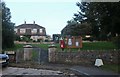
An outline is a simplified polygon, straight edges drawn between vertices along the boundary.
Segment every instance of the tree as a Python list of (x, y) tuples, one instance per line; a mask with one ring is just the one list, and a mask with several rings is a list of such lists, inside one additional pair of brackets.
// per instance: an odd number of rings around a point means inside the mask
[(91, 29), (90, 25), (86, 23), (81, 23), (83, 24), (79, 23), (75, 22), (77, 21), (71, 20), (66, 23), (68, 23), (64, 29), (62, 31), (62, 35), (66, 35), (77, 36), (82, 35), (80, 36), (86, 35), (91, 33)]
[(81, 10), (77, 12), (79, 13), (75, 13), (73, 19), (67, 22), (67, 23), (66, 27), (62, 30), (62, 34), (65, 35), (69, 35), (76, 36), (81, 35), (82, 36), (87, 34), (91, 34), (91, 28), (90, 24), (89, 24), (85, 21), (87, 21), (86, 11), (88, 10), (87, 6), (90, 4), (86, 2), (79, 3), (81, 2), (77, 2), (76, 4), (80, 9)]
[(88, 8), (87, 6), (90, 4), (86, 2), (80, 2), (82, 3), (78, 2), (75, 4), (79, 7), (80, 11), (77, 12), (79, 13), (75, 13), (73, 19), (78, 22), (80, 23), (84, 23), (86, 20), (86, 16), (87, 18), (86, 14), (85, 14)]
[[(91, 14), (91, 16), (95, 16), (94, 20), (97, 19), (96, 27), (98, 25), (100, 29), (100, 36), (107, 36), (110, 32), (111, 34), (112, 35), (110, 36), (115, 37), (117, 33), (119, 36), (120, 32), (118, 29), (120, 28), (119, 26), (120, 24), (120, 19), (119, 21), (120, 17), (120, 13), (119, 15), (120, 9), (120, 2), (112, 3), (114, 2), (110, 3), (92, 3), (91, 5), (93, 9), (94, 6), (94, 8), (90, 14), (89, 17)], [(93, 10), (95, 12), (92, 14)]]
[(2, 36), (1, 38), (2, 34), (2, 6), (0, 2), (0, 51), (2, 51)]
[(9, 8), (7, 7), (6, 6), (5, 2), (3, 2), (1, 3), (2, 7), (2, 49), (9, 48), (13, 47), (14, 45), (14, 25), (16, 24), (12, 23), (10, 19), (11, 19), (11, 13)]
[(115, 34), (120, 35), (120, 29), (119, 31), (120, 25), (119, 27), (120, 23), (120, 2), (111, 2), (113, 3), (107, 2), (102, 3), (100, 2), (93, 2), (89, 3), (83, 2), (79, 3), (78, 1), (77, 5), (80, 9), (79, 13), (78, 14), (74, 14), (75, 18), (74, 19), (81, 22), (82, 24), (82, 22), (86, 22), (89, 23), (92, 28), (92, 35), (96, 37), (97, 38), (102, 38), (107, 37), (108, 34), (111, 34), (112, 38), (113, 37), (117, 35)]

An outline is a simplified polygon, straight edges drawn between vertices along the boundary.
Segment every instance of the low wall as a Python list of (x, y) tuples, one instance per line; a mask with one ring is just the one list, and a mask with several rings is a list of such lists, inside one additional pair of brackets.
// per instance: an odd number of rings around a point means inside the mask
[(102, 59), (104, 64), (107, 63), (108, 64), (112, 64), (110, 63), (114, 64), (112, 63), (117, 64), (118, 64), (118, 60), (120, 59), (119, 54), (120, 56), (120, 50), (85, 50), (87, 51), (83, 50), (85, 51), (81, 50), (77, 50), (79, 51), (70, 51), (66, 52), (60, 51), (55, 51), (51, 53), (55, 54), (51, 56), (52, 61), (50, 62), (59, 63), (63, 63), (78, 64), (92, 64), (92, 66), (95, 62), (95, 60), (99, 58)]

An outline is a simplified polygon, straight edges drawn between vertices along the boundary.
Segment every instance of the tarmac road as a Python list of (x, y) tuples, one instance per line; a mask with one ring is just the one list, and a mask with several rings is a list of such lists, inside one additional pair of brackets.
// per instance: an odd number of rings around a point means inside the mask
[(64, 72), (59, 71), (47, 70), (43, 69), (45, 70), (41, 69), (37, 69), (29, 68), (24, 68), (10, 67), (5, 67), (7, 68), (3, 68), (2, 71), (2, 76), (0, 77), (78, 77), (76, 76), (66, 76), (62, 73)]
[(59, 75), (59, 73), (63, 73), (59, 71), (47, 70), (38, 69), (28, 68), (24, 68), (10, 67), (6, 67), (8, 68), (4, 68), (2, 71), (2, 74), (5, 75)]

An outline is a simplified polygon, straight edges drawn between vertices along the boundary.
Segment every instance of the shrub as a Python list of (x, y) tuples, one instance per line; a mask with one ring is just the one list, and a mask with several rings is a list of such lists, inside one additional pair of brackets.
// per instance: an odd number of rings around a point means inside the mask
[(118, 49), (120, 49), (120, 36), (116, 36), (118, 37), (113, 37), (112, 40), (114, 44), (115, 44)]

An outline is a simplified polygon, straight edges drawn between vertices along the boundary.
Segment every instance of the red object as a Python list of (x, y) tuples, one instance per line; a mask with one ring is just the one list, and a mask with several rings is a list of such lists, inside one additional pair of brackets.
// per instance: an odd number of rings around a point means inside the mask
[(60, 46), (61, 48), (65, 48), (65, 44), (64, 40), (60, 40)]

